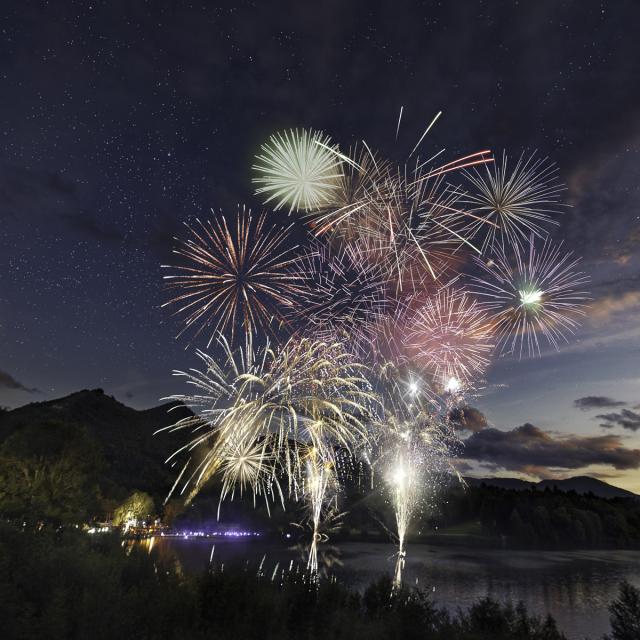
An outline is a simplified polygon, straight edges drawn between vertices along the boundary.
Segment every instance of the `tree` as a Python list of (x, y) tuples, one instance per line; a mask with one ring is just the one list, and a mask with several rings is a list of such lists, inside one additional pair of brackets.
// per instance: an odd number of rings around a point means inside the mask
[(608, 640), (638, 640), (640, 637), (640, 590), (625, 581), (620, 586), (619, 596), (609, 607), (610, 617), (610, 621), (612, 632), (612, 636), (604, 636)]
[(173, 525), (176, 520), (185, 510), (185, 505), (184, 500), (173, 498), (168, 500), (164, 506), (163, 515), (163, 523), (169, 527)]
[(155, 509), (153, 498), (147, 493), (140, 491), (134, 491), (120, 506), (115, 509), (113, 516), (113, 524), (117, 526), (126, 525), (128, 522), (146, 519), (154, 513)]
[(80, 522), (93, 511), (98, 498), (98, 476), (104, 464), (100, 448), (83, 427), (58, 422), (47, 422), (26, 425), (18, 429), (0, 445), (0, 512), (8, 515), (36, 519), (46, 519), (58, 522)]

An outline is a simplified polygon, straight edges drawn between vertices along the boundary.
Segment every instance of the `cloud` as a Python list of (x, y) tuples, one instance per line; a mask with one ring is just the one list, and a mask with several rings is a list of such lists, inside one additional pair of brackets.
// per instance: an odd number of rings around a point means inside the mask
[(464, 474), (472, 472), (476, 469), (472, 465), (458, 458), (452, 458), (450, 461), (451, 463), (456, 469), (460, 474)]
[(618, 316), (622, 314), (637, 310), (640, 306), (640, 290), (634, 290), (625, 292), (619, 295), (611, 295), (605, 296), (590, 304), (588, 311), (593, 324), (600, 326), (604, 325), (610, 320), (613, 315)]
[(40, 390), (36, 388), (29, 388), (17, 380), (11, 375), (4, 371), (0, 370), (0, 388), (24, 391), (28, 393), (40, 393)]
[(488, 422), (486, 416), (476, 408), (468, 406), (458, 408), (454, 408), (450, 413), (449, 416), (455, 428), (466, 430), (472, 432), (477, 432), (488, 427)]
[(88, 208), (86, 190), (81, 189), (76, 181), (72, 181), (60, 174), (52, 171), (37, 170), (13, 164), (0, 163), (0, 219), (8, 219), (19, 218), (28, 220), (30, 224), (41, 223), (48, 219), (61, 223), (69, 229), (99, 242), (114, 243), (123, 241), (124, 235), (116, 226), (108, 226), (84, 210)]
[(75, 213), (68, 213), (62, 214), (61, 218), (68, 224), (70, 228), (78, 232), (99, 242), (116, 244), (124, 240), (124, 235), (119, 229), (101, 224), (94, 218), (86, 213), (77, 212)]
[(640, 428), (640, 413), (627, 409), (622, 409), (622, 412), (615, 412), (598, 415), (595, 417), (604, 421), (600, 426), (606, 428), (612, 428), (616, 426), (620, 426), (627, 430), (638, 431)]
[(557, 437), (531, 424), (527, 423), (509, 431), (487, 428), (472, 434), (465, 442), (461, 458), (477, 460), (483, 464), (496, 465), (507, 470), (540, 474), (542, 470), (550, 468), (561, 469), (576, 469), (596, 464), (608, 465), (618, 469), (635, 469), (640, 467), (640, 449), (630, 449), (623, 446), (619, 435), (611, 435), (586, 437), (573, 435), (564, 437)]
[(578, 409), (585, 410), (616, 407), (623, 406), (627, 404), (626, 402), (616, 400), (612, 398), (604, 396), (586, 396), (575, 400), (574, 401), (573, 406)]
[(0, 174), (0, 219), (17, 216), (24, 217), (30, 220), (39, 219), (45, 209), (58, 213), (71, 207), (75, 201), (77, 188), (76, 184), (56, 172), (36, 170), (14, 164), (2, 163)]

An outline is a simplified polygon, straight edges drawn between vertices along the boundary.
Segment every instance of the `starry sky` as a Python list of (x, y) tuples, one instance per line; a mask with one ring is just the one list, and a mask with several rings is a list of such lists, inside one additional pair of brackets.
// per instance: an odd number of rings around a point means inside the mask
[[(98, 386), (133, 407), (148, 407), (178, 390), (170, 371), (194, 365), (193, 351), (174, 339), (180, 322), (159, 305), (166, 300), (160, 265), (167, 262), (182, 222), (216, 209), (234, 210), (238, 202), (260, 209), (249, 182), (252, 157), (274, 129), (304, 126), (320, 128), (345, 145), (363, 138), (391, 158), (402, 161), (436, 111), (444, 113), (424, 144), (454, 157), (482, 149), (513, 154), (536, 149), (556, 162), (566, 187), (567, 210), (553, 236), (583, 257), (593, 299), (583, 326), (559, 353), (549, 351), (531, 360), (499, 359), (489, 371), (486, 386), (468, 413), (463, 469), (471, 473), (535, 478), (590, 474), (640, 493), (640, 42), (634, 25), (640, 24), (640, 4), (630, 1), (359, 2), (355, 1), (192, 3), (111, 1), (105, 2), (3, 2), (0, 13), (0, 405), (12, 407)], [(395, 127), (400, 106), (404, 106), (402, 133), (396, 143)]]

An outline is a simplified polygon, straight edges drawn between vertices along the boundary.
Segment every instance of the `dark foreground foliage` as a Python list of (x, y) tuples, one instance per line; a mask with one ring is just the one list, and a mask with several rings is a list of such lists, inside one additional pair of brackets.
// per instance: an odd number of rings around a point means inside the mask
[[(404, 640), (560, 640), (564, 637), (550, 617), (544, 621), (528, 615), (523, 605), (503, 605), (486, 598), (466, 611), (452, 615), (434, 605), (424, 592), (414, 589), (403, 589), (393, 594), (389, 577), (380, 578), (361, 594), (325, 580), (317, 589), (295, 574), (277, 584), (248, 570), (210, 571), (198, 577), (183, 575), (177, 562), (148, 553), (138, 545), (127, 553), (119, 539), (109, 536), (92, 538), (77, 530), (27, 532), (8, 525), (0, 525), (0, 616), (3, 640), (32, 638), (149, 639), (164, 638), (261, 639), (317, 639), (324, 638)], [(618, 600), (611, 605), (613, 640), (637, 640), (640, 626), (640, 591), (625, 583)]]
[(605, 640), (636, 640), (640, 639), (640, 590), (625, 582), (623, 582), (620, 587), (619, 597), (609, 606), (612, 633), (611, 636), (605, 636)]

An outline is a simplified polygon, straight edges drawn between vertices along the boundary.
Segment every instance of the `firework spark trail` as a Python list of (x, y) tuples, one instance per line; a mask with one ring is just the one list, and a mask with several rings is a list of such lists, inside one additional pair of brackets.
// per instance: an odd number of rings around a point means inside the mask
[(412, 169), (408, 167), (394, 169), (388, 166), (364, 195), (361, 210), (367, 221), (359, 226), (359, 236), (352, 241), (363, 256), (368, 260), (384, 267), (395, 284), (398, 293), (403, 294), (415, 287), (415, 280), (422, 284), (427, 276), (434, 282), (443, 282), (447, 275), (451, 273), (452, 261), (463, 245), (479, 252), (466, 236), (467, 214), (455, 204), (461, 195), (457, 192), (447, 188), (441, 177), (419, 180), (422, 170), (418, 164)]
[(283, 501), (277, 478), (280, 469), (286, 474), (290, 494), (297, 494), (306, 470), (300, 453), (311, 445), (325, 461), (331, 461), (337, 446), (353, 452), (368, 440), (366, 420), (375, 399), (361, 373), (362, 367), (339, 345), (304, 339), (291, 339), (280, 349), (265, 348), (256, 353), (251, 350), (232, 350), (225, 338), (220, 335), (218, 343), (226, 355), (222, 366), (206, 354), (199, 352), (206, 369), (175, 373), (197, 389), (197, 393), (170, 397), (189, 407), (195, 413), (166, 429), (174, 431), (187, 429), (193, 433), (192, 439), (171, 456), (204, 448), (202, 459), (186, 481), (183, 490), (192, 485), (191, 498), (215, 473), (222, 474), (224, 499), (238, 483), (250, 486), (254, 492), (271, 495), (275, 486)]
[(409, 461), (405, 460), (401, 451), (399, 451), (392, 469), (389, 473), (388, 480), (391, 493), (391, 502), (395, 512), (398, 547), (395, 572), (394, 573), (394, 583), (396, 587), (402, 583), (402, 573), (405, 565), (406, 551), (405, 543), (407, 530), (412, 517), (416, 495), (416, 480), (414, 470)]
[[(476, 223), (494, 225), (496, 224), (455, 205), (462, 193), (455, 189), (447, 188), (443, 180), (445, 175), (471, 166), (493, 162), (489, 151), (481, 151), (450, 162), (436, 168), (427, 168), (430, 161), (416, 160), (415, 167), (393, 168), (390, 163), (380, 161), (363, 141), (364, 150), (356, 161), (323, 143), (316, 143), (343, 161), (349, 169), (343, 177), (337, 199), (313, 217), (318, 236), (329, 230), (340, 233), (345, 240), (361, 240), (365, 254), (375, 261), (385, 262), (391, 273), (396, 275), (399, 290), (403, 289), (405, 263), (420, 260), (435, 281), (441, 277), (440, 269), (448, 263), (448, 258), (463, 244), (480, 254), (480, 250), (467, 237), (466, 231), (469, 227), (462, 224), (468, 217)], [(439, 113), (425, 131), (416, 148), (438, 118)]]
[(329, 148), (327, 150), (333, 152), (343, 163), (343, 173), (337, 181), (327, 204), (309, 213), (305, 216), (312, 227), (316, 236), (329, 235), (330, 238), (336, 237), (348, 240), (357, 237), (367, 225), (369, 217), (367, 195), (376, 189), (376, 185), (383, 179), (389, 166), (388, 162), (378, 158), (364, 142), (362, 148), (357, 145), (345, 155)]
[(404, 336), (407, 330), (407, 322), (408, 308), (404, 301), (396, 301), (395, 308), (391, 309), (383, 316), (377, 319), (372, 325), (369, 332), (370, 340), (362, 351), (362, 360), (369, 363), (375, 367), (400, 369), (408, 365), (408, 356), (404, 341)]
[(477, 218), (470, 223), (470, 230), (474, 236), (481, 231), (486, 231), (482, 243), (483, 252), (487, 248), (516, 246), (525, 247), (531, 234), (542, 239), (548, 235), (545, 225), (558, 225), (557, 217), (564, 210), (559, 198), (567, 188), (558, 180), (557, 167), (545, 158), (540, 158), (534, 153), (526, 158), (523, 152), (510, 172), (507, 155), (504, 151), (501, 162), (485, 166), (484, 170), (478, 169), (465, 170), (463, 174), (471, 185), (472, 191), (461, 198), (463, 204), (468, 205)]
[(386, 273), (382, 267), (364, 260), (352, 246), (336, 249), (327, 244), (313, 242), (309, 249), (295, 264), (302, 293), (296, 301), (301, 322), (319, 339), (343, 338), (356, 355), (361, 356), (371, 343), (375, 324), (385, 317), (393, 302), (388, 295)]
[(232, 342), (239, 325), (244, 331), (246, 339), (261, 330), (273, 331), (270, 326), (273, 320), (285, 322), (285, 310), (293, 306), (292, 296), (298, 291), (295, 274), (289, 270), (295, 259), (293, 253), (296, 247), (285, 248), (291, 227), (266, 229), (264, 213), (254, 220), (250, 211), (243, 208), (238, 213), (235, 224), (229, 224), (225, 216), (206, 222), (197, 221), (197, 226), (187, 226), (191, 236), (184, 240), (176, 239), (177, 243), (174, 253), (184, 259), (184, 264), (174, 266), (162, 265), (175, 273), (164, 276), (169, 289), (177, 292), (164, 306), (172, 305), (177, 307), (176, 314), (185, 316), (185, 326), (179, 335), (197, 325), (196, 336), (207, 329), (211, 331), (207, 347), (218, 331), (230, 330)]
[(318, 575), (318, 548), (319, 544), (328, 540), (328, 535), (321, 533), (320, 527), (324, 519), (330, 519), (332, 511), (337, 509), (334, 503), (336, 502), (337, 484), (333, 468), (334, 464), (333, 460), (325, 460), (320, 452), (314, 448), (310, 448), (305, 457), (304, 495), (308, 505), (312, 536), (308, 553), (307, 568), (313, 577)]
[(476, 261), (477, 266), (484, 272), (482, 277), (474, 276), (469, 289), (477, 295), (484, 307), (492, 314), (500, 353), (518, 353), (521, 359), (526, 347), (529, 356), (541, 353), (540, 338), (542, 337), (558, 351), (560, 341), (567, 341), (567, 335), (577, 329), (579, 317), (584, 315), (583, 307), (588, 299), (587, 293), (579, 289), (590, 280), (586, 275), (576, 270), (580, 259), (573, 259), (573, 252), (563, 253), (561, 244), (556, 246), (547, 239), (543, 241), (540, 249), (536, 250), (535, 239), (531, 235), (527, 250), (514, 245), (512, 255), (508, 255), (501, 249), (490, 262)]
[(252, 429), (245, 429), (241, 427), (231, 434), (228, 441), (220, 452), (221, 462), (218, 469), (221, 476), (222, 484), (219, 500), (218, 515), (219, 520), (221, 504), (229, 496), (232, 501), (237, 489), (241, 497), (245, 490), (250, 490), (253, 496), (254, 508), (258, 496), (264, 496), (268, 513), (270, 514), (269, 496), (273, 495), (275, 488), (283, 504), (284, 499), (276, 473), (276, 458), (270, 446), (270, 439), (265, 437), (261, 440), (253, 439)]
[(394, 583), (394, 589), (400, 585), (406, 556), (406, 539), (410, 524), (417, 512), (426, 510), (431, 492), (435, 491), (442, 473), (454, 471), (449, 460), (453, 445), (458, 441), (448, 421), (448, 413), (440, 411), (434, 407), (433, 398), (416, 378), (403, 380), (392, 373), (381, 380), (380, 391), (384, 408), (378, 425), (379, 439), (375, 463), (381, 470), (389, 502), (394, 513), (397, 550)]
[(334, 192), (338, 187), (338, 182), (342, 177), (342, 163), (330, 143), (330, 138), (321, 133), (303, 129), (287, 131), (273, 135), (266, 144), (262, 145), (262, 153), (256, 157), (257, 163), (252, 168), (257, 174), (251, 181), (258, 186), (255, 191), (256, 195), (266, 194), (265, 204), (275, 200), (274, 211), (288, 205), (290, 214), (294, 210), (312, 211), (330, 203)]

